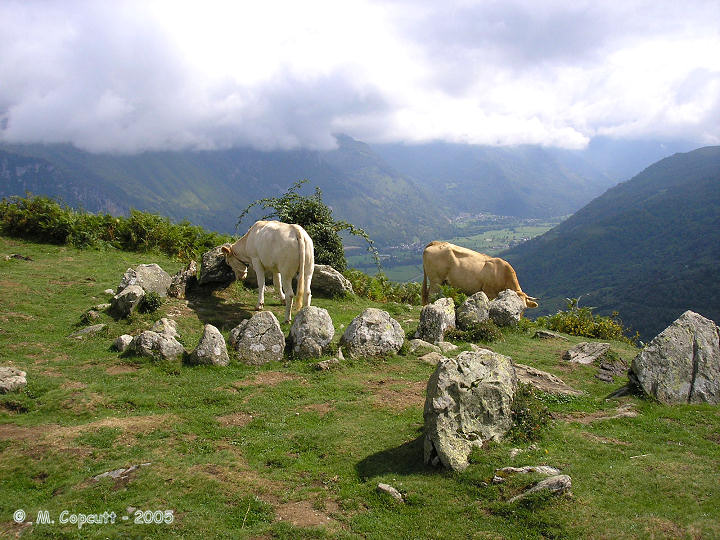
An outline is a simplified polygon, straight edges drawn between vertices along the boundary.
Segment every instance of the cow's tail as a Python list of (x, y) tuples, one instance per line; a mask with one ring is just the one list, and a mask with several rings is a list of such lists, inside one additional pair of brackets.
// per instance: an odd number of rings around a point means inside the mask
[(422, 304), (425, 305), (428, 303), (428, 290), (427, 275), (424, 267), (423, 269), (423, 275), (422, 296)]
[(314, 258), (313, 247), (311, 243), (307, 241), (309, 237), (305, 231), (300, 226), (296, 226), (296, 231), (299, 248), (299, 264), (297, 288), (297, 310), (302, 309), (304, 302), (305, 290), (307, 278), (312, 275), (314, 264)]

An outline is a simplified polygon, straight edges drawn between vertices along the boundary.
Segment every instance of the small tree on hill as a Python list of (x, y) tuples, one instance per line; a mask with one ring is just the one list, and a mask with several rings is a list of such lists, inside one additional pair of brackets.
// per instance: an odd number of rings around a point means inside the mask
[(282, 196), (263, 198), (252, 203), (240, 214), (236, 227), (240, 225), (241, 221), (247, 216), (252, 208), (260, 206), (264, 209), (273, 209), (261, 219), (277, 218), (281, 222), (301, 225), (313, 240), (315, 253), (315, 263), (320, 264), (327, 264), (341, 272), (347, 270), (347, 262), (345, 256), (340, 231), (346, 231), (367, 241), (369, 250), (380, 269), (379, 256), (373, 242), (364, 230), (345, 221), (333, 219), (332, 211), (322, 200), (322, 191), (316, 186), (314, 195), (306, 196), (301, 195), (297, 192), (303, 184), (308, 183), (307, 179), (296, 181)]

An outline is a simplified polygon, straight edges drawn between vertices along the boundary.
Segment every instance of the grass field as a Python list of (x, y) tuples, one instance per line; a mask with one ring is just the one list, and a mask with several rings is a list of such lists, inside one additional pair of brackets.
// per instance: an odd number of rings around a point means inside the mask
[[(122, 356), (109, 348), (117, 335), (142, 331), (163, 315), (176, 319), (185, 348), (193, 350), (206, 322), (216, 325), (225, 335), (249, 313), (256, 300), (254, 292), (235, 285), (215, 295), (166, 300), (158, 312), (117, 321), (102, 313), (107, 332), (80, 340), (69, 338), (88, 308), (109, 300), (102, 290), (116, 287), (126, 268), (154, 261), (173, 274), (181, 264), (161, 256), (113, 251), (84, 251), (0, 237), (0, 365), (13, 365), (28, 372), (28, 386), (21, 392), (0, 396), (0, 537), (52, 538), (720, 538), (720, 408), (700, 405), (667, 407), (639, 397), (605, 398), (626, 381), (610, 385), (595, 379), (593, 367), (562, 364), (561, 351), (584, 339), (569, 336), (570, 342), (535, 340), (522, 331), (507, 331), (492, 349), (557, 375), (585, 394), (574, 398), (543, 395), (555, 419), (534, 446), (506, 440), (476, 453), (466, 472), (456, 474), (422, 465), (423, 392), (433, 369), (408, 353), (379, 360), (348, 360), (331, 372), (316, 372), (309, 361), (288, 360), (257, 367), (243, 365), (233, 356), (228, 367), (200, 367)], [(534, 498), (525, 503), (507, 503), (508, 499), (538, 479), (524, 476), (498, 486), (490, 482), (497, 467), (539, 464), (553, 465), (572, 477), (573, 496)], [(330, 311), (338, 340), (349, 321), (372, 303), (358, 298), (338, 301), (313, 298), (313, 303)], [(409, 332), (416, 329), (420, 308), (390, 303), (382, 306)], [(60, 524), (60, 515), (98, 514), (115, 512), (115, 524)], [(376, 492), (378, 482), (390, 483), (406, 495), (404, 505)], [(612, 349), (629, 361), (637, 351), (630, 344), (612, 343)], [(93, 480), (99, 474), (135, 466), (124, 478)], [(270, 292), (265, 305), (280, 318), (284, 308)], [(26, 524), (45, 510), (55, 524)], [(32, 261), (2, 258), (11, 252), (29, 256)], [(21, 508), (27, 516), (24, 523), (16, 523), (12, 516)], [(621, 407), (637, 416), (611, 418)], [(513, 446), (525, 451), (511, 459)]]

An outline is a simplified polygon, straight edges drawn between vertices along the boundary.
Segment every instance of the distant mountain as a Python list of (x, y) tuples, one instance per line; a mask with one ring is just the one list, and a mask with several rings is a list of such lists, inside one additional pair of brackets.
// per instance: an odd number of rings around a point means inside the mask
[(389, 164), (408, 175), (418, 184), (432, 193), (437, 202), (450, 212), (483, 212), (528, 218), (546, 218), (571, 214), (615, 184), (630, 177), (650, 164), (674, 152), (689, 150), (696, 146), (684, 142), (624, 141), (596, 138), (583, 150), (566, 150), (527, 145), (495, 147), (445, 143), (440, 142), (413, 145), (397, 144), (372, 145), (373, 150)]
[(517, 270), (523, 290), (541, 299), (542, 312), (550, 313), (564, 305), (564, 298), (582, 296), (581, 305), (597, 306), (597, 312), (607, 314), (617, 309), (624, 321), (647, 338), (654, 336), (688, 308), (720, 322), (720, 147), (716, 146), (673, 155), (652, 165), (633, 178), (609, 190), (549, 232), (502, 254)]
[[(135, 208), (189, 221), (220, 232), (233, 232), (238, 215), (250, 203), (260, 198), (280, 195), (294, 182), (305, 177), (310, 180), (308, 192), (316, 186), (321, 188), (326, 203), (333, 208), (335, 216), (365, 228), (378, 242), (415, 241), (436, 235), (450, 221), (442, 211), (427, 212), (432, 200), (417, 185), (385, 163), (365, 145), (348, 137), (338, 136), (338, 149), (329, 152), (297, 151), (264, 152), (248, 149), (196, 152), (151, 152), (134, 155), (90, 154), (68, 145), (0, 145), (0, 196), (24, 195), (25, 191), (62, 198), (69, 205), (82, 205), (86, 210), (122, 213)], [(243, 222), (241, 229), (251, 225)]]

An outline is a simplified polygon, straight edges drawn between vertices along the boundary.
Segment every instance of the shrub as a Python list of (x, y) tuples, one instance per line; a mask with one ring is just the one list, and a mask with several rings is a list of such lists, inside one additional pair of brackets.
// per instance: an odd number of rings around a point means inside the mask
[(421, 284), (413, 282), (403, 283), (394, 283), (389, 280), (385, 274), (381, 272), (373, 276), (364, 273), (358, 270), (353, 269), (349, 269), (344, 272), (345, 277), (351, 282), (354, 292), (359, 296), (380, 302), (394, 302), (415, 305), (421, 304)]
[(491, 320), (487, 320), (471, 325), (467, 330), (453, 329), (446, 332), (446, 338), (458, 341), (477, 343), (478, 342), (488, 343), (502, 339), (502, 332), (498, 326)]
[(143, 313), (153, 313), (158, 310), (162, 303), (162, 298), (155, 292), (150, 291), (146, 293), (141, 299), (138, 304), (138, 312)]
[(599, 316), (592, 313), (593, 307), (579, 307), (579, 298), (573, 299), (567, 299), (567, 310), (561, 311), (549, 317), (541, 317), (536, 320), (539, 324), (551, 330), (562, 332), (573, 335), (594, 338), (623, 341), (634, 344), (639, 338), (637, 333), (630, 338), (626, 335), (629, 331), (623, 324), (616, 311), (610, 317)]
[(512, 414), (513, 424), (509, 432), (510, 438), (516, 442), (531, 442), (539, 439), (542, 432), (549, 424), (552, 418), (551, 414), (546, 406), (536, 393), (536, 391), (530, 384), (518, 383), (518, 387), (512, 405)]
[(315, 263), (329, 265), (343, 273), (347, 268), (347, 262), (344, 253), (343, 243), (339, 233), (345, 231), (365, 239), (376, 263), (380, 269), (379, 256), (373, 242), (364, 230), (344, 221), (335, 220), (332, 215), (332, 211), (322, 200), (322, 191), (316, 186), (314, 195), (308, 196), (303, 196), (297, 193), (301, 186), (309, 181), (305, 179), (295, 182), (283, 196), (263, 198), (250, 204), (239, 216), (237, 226), (248, 215), (253, 207), (260, 206), (265, 209), (272, 209), (272, 211), (260, 219), (276, 218), (281, 222), (301, 225), (313, 240), (315, 251)]

